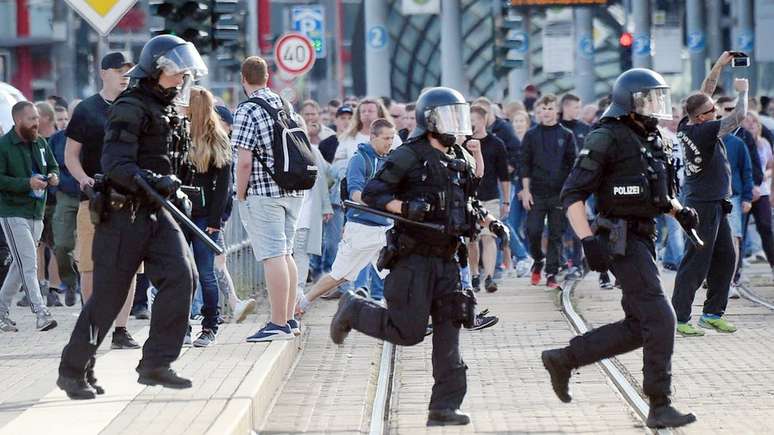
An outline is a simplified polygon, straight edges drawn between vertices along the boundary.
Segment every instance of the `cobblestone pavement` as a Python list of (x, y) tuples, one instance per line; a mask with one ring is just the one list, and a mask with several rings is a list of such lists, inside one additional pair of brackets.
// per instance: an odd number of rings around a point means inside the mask
[(498, 292), (493, 294), (478, 293), (479, 307), (489, 309), (501, 318), (499, 324), (483, 331), (462, 331), (461, 342), (463, 357), (468, 367), (468, 392), (461, 409), (471, 415), (472, 424), (464, 427), (425, 428), (426, 419), (432, 381), (431, 339), (417, 346), (399, 348), (390, 420), (390, 433), (618, 433), (643, 433), (645, 428), (598, 366), (586, 368), (572, 379), (573, 403), (563, 405), (554, 394), (540, 359), (541, 350), (561, 345), (572, 337), (570, 325), (561, 314), (555, 292), (545, 290), (545, 286), (533, 287), (523, 278), (502, 281)]
[[(695, 413), (699, 421), (683, 429), (683, 433), (771, 433), (774, 429), (774, 352), (771, 347), (774, 342), (774, 312), (744, 299), (732, 299), (728, 306), (726, 317), (740, 329), (734, 334), (726, 334), (710, 331), (703, 337), (683, 337), (677, 335), (673, 360), (673, 399), (678, 409)], [(604, 290), (598, 287), (595, 274), (590, 274), (576, 289), (573, 299), (578, 311), (589, 324), (598, 326), (623, 318), (620, 306), (620, 289)], [(774, 303), (774, 289), (771, 285), (769, 268), (755, 264), (749, 271), (756, 294)], [(616, 358), (639, 389), (642, 377), (642, 351), (638, 350)], [(706, 293), (700, 288), (694, 303), (692, 323), (696, 324)], [(670, 298), (674, 285), (675, 272), (662, 273), (662, 285)]]
[(303, 318), (304, 327), (308, 328), (301, 354), (271, 412), (268, 420), (261, 431), (262, 434), (292, 433), (331, 433), (340, 434), (367, 433), (370, 422), (370, 415), (382, 349), (381, 342), (357, 332), (352, 332), (341, 347), (336, 345), (329, 339), (329, 327), (331, 318), (337, 306), (337, 301), (319, 301)]

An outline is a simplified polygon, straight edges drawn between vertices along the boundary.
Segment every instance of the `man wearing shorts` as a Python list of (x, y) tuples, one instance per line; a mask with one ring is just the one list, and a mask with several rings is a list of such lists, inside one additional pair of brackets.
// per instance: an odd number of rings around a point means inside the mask
[[(338, 246), (337, 254), (330, 273), (322, 277), (307, 294), (300, 299), (299, 308), (303, 311), (316, 298), (346, 281), (354, 281), (362, 270), (367, 267), (374, 267), (381, 249), (386, 243), (385, 231), (393, 224), (390, 219), (350, 208), (347, 212), (347, 221), (344, 227), (343, 237)], [(391, 147), (396, 132), (393, 124), (385, 119), (380, 118), (373, 121), (371, 125), (370, 144), (362, 143), (358, 145), (358, 149), (348, 163), (346, 180), (349, 200), (362, 203), (361, 194), (366, 184), (382, 166)], [(388, 271), (382, 271), (377, 278), (372, 275), (373, 279), (383, 279)]]
[[(271, 309), (270, 322), (245, 340), (249, 342), (263, 342), (277, 340), (289, 340), (300, 334), (300, 326), (293, 316), (296, 302), (297, 268), (292, 256), (297, 221), (303, 199), (303, 190), (285, 190), (276, 183), (267, 169), (273, 167), (274, 159), (272, 152), (273, 121), (269, 113), (255, 102), (246, 101), (237, 108), (234, 118), (231, 140), (233, 148), (239, 152), (236, 167), (236, 192), (240, 217), (250, 240), (256, 260), (263, 264)], [(268, 87), (268, 66), (261, 57), (250, 56), (241, 65), (241, 81), (245, 93), (250, 99), (259, 98), (278, 110), (284, 105), (281, 98)], [(290, 107), (290, 116), (300, 119)]]

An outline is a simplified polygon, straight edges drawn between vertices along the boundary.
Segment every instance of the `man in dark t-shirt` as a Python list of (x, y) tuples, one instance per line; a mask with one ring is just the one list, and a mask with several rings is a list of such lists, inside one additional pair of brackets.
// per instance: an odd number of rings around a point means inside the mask
[(734, 85), (738, 95), (738, 102), (733, 112), (720, 120), (716, 120), (717, 107), (710, 96), (715, 86), (707, 86), (707, 82), (720, 73), (725, 57), (725, 52), (705, 81), (702, 91), (689, 96), (686, 102), (687, 117), (679, 123), (677, 136), (684, 154), (686, 206), (695, 208), (699, 218), (698, 236), (704, 241), (704, 247), (700, 249), (689, 243), (677, 272), (672, 300), (677, 319), (677, 332), (684, 336), (702, 336), (704, 332), (690, 324), (691, 308), (697, 290), (706, 279), (708, 290), (699, 326), (728, 333), (736, 331), (736, 327), (722, 317), (726, 307), (736, 262), (733, 236), (727, 217), (731, 210), (731, 171), (725, 146), (721, 138), (738, 127), (746, 113), (748, 82), (744, 79), (736, 79)]
[[(472, 105), (471, 110), (471, 122), (473, 129), (472, 139), (479, 140), (484, 164), (484, 172), (477, 189), (476, 197), (493, 216), (493, 218), (504, 221), (507, 217), (510, 207), (510, 177), (508, 171), (507, 151), (503, 141), (487, 131), (486, 127), (488, 115), (488, 109), (481, 105)], [(494, 279), (497, 253), (497, 246), (494, 233), (485, 228), (480, 234), (481, 246), (481, 258), (483, 262), (483, 268), (484, 286), (489, 293), (497, 290), (497, 285)], [(478, 290), (481, 282), (479, 271), (479, 254), (478, 243), (474, 242), (469, 245), (471, 276), (471, 283), (474, 290)]]
[[(128, 86), (129, 78), (123, 75), (134, 65), (121, 52), (114, 52), (104, 56), (101, 62), (100, 76), (103, 82), (103, 86), (100, 92), (83, 100), (75, 109), (67, 128), (67, 142), (65, 148), (65, 163), (69, 171), (78, 182), (82, 192), (89, 186), (94, 186), (94, 175), (102, 172), (100, 163), (108, 111), (112, 103)], [(92, 245), (94, 234), (94, 226), (91, 222), (87, 197), (82, 193), (77, 216), (76, 230), (77, 236), (77, 262), (81, 277), (81, 291), (84, 304), (93, 292), (93, 276)], [(134, 284), (133, 284), (123, 308), (116, 319), (111, 348), (116, 349), (135, 349), (140, 347), (127, 331), (126, 326), (134, 295)]]

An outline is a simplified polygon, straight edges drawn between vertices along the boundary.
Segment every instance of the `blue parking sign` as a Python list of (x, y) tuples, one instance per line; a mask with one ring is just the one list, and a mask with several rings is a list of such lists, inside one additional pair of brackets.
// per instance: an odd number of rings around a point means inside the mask
[(294, 6), (291, 10), (291, 19), (293, 30), (306, 36), (310, 39), (315, 50), (315, 54), (318, 59), (326, 57), (325, 27), (324, 20), (325, 17), (322, 5), (306, 5), (304, 6)]

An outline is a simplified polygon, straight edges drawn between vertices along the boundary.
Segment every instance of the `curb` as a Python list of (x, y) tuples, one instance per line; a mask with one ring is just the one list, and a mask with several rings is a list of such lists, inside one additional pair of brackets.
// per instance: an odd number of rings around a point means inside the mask
[(295, 340), (271, 342), (264, 352), (249, 371), (234, 394), (227, 402), (225, 406), (213, 423), (206, 432), (207, 435), (241, 435), (254, 433), (264, 422), (271, 408), (274, 396), (292, 367), (299, 352), (300, 344)]

